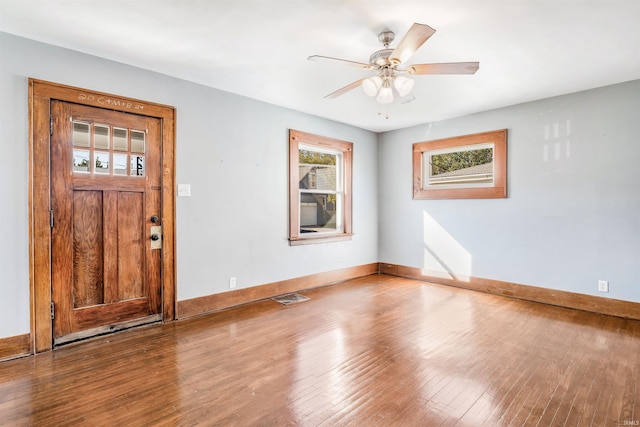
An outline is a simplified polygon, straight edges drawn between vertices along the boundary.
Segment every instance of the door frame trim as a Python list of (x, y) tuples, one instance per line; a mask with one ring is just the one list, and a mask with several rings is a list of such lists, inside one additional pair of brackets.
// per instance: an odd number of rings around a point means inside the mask
[(175, 146), (176, 112), (175, 107), (29, 78), (29, 182), (28, 186), (29, 218), (29, 259), (31, 352), (35, 354), (53, 349), (53, 331), (51, 317), (51, 266), (50, 189), (51, 185), (50, 164), (50, 105), (52, 100), (56, 100), (158, 118), (161, 122), (161, 160), (162, 164), (161, 179), (161, 197), (163, 228), (163, 249), (161, 270), (162, 284), (162, 321), (175, 320), (176, 308), (175, 225)]

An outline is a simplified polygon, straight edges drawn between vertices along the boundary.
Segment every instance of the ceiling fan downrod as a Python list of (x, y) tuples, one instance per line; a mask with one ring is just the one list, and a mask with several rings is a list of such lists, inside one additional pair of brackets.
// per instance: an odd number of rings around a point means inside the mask
[(370, 64), (378, 67), (382, 67), (391, 65), (389, 58), (394, 50), (389, 48), (390, 43), (395, 39), (395, 33), (389, 30), (387, 30), (378, 34), (379, 41), (383, 44), (384, 48), (373, 53), (370, 56), (369, 62)]

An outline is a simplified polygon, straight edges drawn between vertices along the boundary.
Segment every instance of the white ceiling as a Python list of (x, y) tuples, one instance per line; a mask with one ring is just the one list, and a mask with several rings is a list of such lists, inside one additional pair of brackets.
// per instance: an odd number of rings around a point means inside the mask
[[(311, 114), (379, 132), (640, 78), (640, 0), (447, 0), (20, 0), (0, 0), (0, 31), (13, 34), (129, 64)], [(415, 76), (415, 101), (408, 104), (395, 103), (382, 108), (358, 88), (335, 99), (323, 99), (326, 95), (371, 73), (365, 70), (309, 61), (306, 57), (315, 54), (368, 63), (369, 54), (381, 48), (376, 35), (386, 27), (397, 33), (393, 48), (414, 22), (427, 24), (437, 31), (407, 63), (480, 61), (480, 69), (475, 75)]]

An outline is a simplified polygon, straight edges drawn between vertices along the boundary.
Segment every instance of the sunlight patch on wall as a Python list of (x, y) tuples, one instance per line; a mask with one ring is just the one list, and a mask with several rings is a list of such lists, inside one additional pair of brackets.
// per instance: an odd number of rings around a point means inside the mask
[(436, 221), (425, 211), (423, 211), (424, 255), (423, 274), (433, 276), (462, 281), (468, 281), (471, 275), (472, 263), (472, 255), (455, 239)]
[(563, 124), (556, 122), (551, 125), (550, 124), (544, 125), (544, 143), (542, 146), (543, 151), (542, 155), (544, 163), (550, 160), (562, 160), (563, 158), (570, 159), (572, 150), (570, 137), (571, 133), (571, 121), (567, 119)]

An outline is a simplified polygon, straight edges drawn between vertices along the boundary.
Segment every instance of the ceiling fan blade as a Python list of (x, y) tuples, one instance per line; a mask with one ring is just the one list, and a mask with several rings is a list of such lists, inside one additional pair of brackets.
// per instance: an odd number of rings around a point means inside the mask
[(416, 64), (412, 65), (407, 68), (408, 73), (414, 75), (452, 74), (473, 74), (479, 69), (479, 62), (459, 62), (455, 63), (444, 63), (422, 64)]
[(435, 33), (435, 30), (427, 25), (423, 24), (414, 23), (395, 49), (391, 54), (389, 58), (392, 64), (398, 65), (407, 61), (426, 41), (429, 37)]
[(338, 64), (343, 65), (366, 69), (376, 69), (369, 64), (341, 59), (337, 58), (315, 55), (309, 57), (306, 59), (318, 62), (334, 63)]
[(361, 86), (362, 82), (366, 79), (364, 78), (361, 79), (356, 81), (332, 93), (325, 96), (325, 98), (329, 99), (333, 99), (359, 86)]

